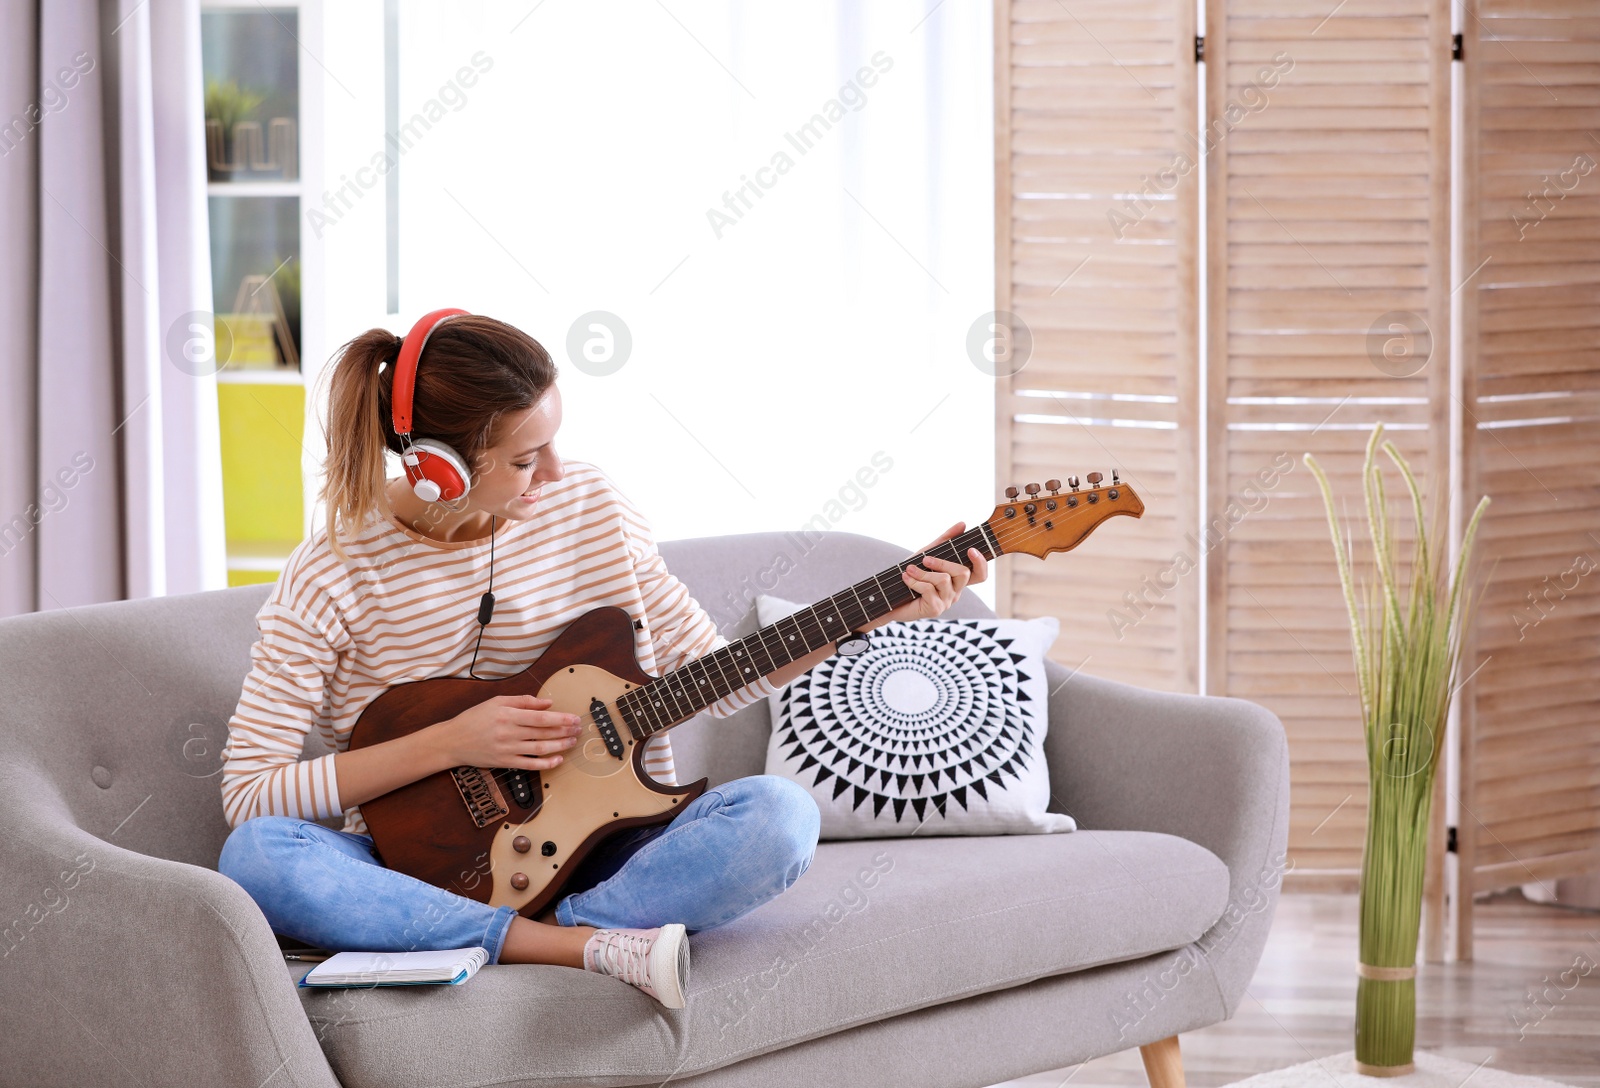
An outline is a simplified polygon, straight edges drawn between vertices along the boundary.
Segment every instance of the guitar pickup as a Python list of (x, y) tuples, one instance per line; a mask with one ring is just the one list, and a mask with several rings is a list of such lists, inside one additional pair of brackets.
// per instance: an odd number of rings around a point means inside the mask
[(612, 756), (620, 759), (623, 754), (623, 745), (617, 729), (610, 716), (606, 706), (599, 698), (592, 698), (589, 707), (590, 714), (608, 751)]
[(535, 782), (538, 772), (532, 772), (519, 769), (509, 769), (505, 777), (512, 799), (524, 811), (533, 807), (535, 795)]

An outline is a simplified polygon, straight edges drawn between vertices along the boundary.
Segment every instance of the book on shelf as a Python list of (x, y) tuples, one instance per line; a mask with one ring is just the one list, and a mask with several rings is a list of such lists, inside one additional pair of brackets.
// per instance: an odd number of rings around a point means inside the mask
[(300, 982), (301, 987), (362, 987), (439, 984), (458, 985), (465, 982), (487, 963), (488, 953), (482, 946), (468, 948), (427, 951), (393, 952), (338, 952), (314, 967)]

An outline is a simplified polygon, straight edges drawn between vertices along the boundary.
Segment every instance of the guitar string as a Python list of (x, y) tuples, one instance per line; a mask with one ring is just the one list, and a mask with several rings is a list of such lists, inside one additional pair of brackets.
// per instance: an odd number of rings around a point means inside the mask
[[(989, 525), (987, 520), (978, 526), (923, 552), (902, 561), (902, 565), (913, 562), (920, 562), (922, 558), (932, 554), (938, 557), (937, 552), (943, 549), (950, 549), (959, 541), (965, 545), (975, 540), (987, 546), (988, 540), (981, 531)], [(797, 617), (795, 624), (798, 631), (809, 639), (813, 635), (827, 635), (827, 630), (821, 621), (815, 618), (818, 609), (825, 602), (818, 602), (794, 613), (792, 617), (783, 617), (787, 619)], [(748, 646), (753, 650), (757, 647), (779, 668), (797, 658), (791, 656), (788, 662), (779, 664), (765, 633), (768, 629), (776, 627), (780, 620), (760, 628), (746, 639), (756, 639)], [(882, 590), (882, 585), (878, 580), (886, 571), (874, 575), (842, 590), (826, 599), (827, 602), (835, 602), (851, 593), (857, 595), (856, 606), (860, 606), (859, 594), (858, 590), (872, 584)], [(680, 700), (688, 703), (691, 707), (690, 715), (697, 712), (693, 707), (693, 699), (684, 697), (681, 688), (676, 690), (663, 687), (662, 691), (668, 695), (667, 706), (662, 706), (670, 715), (680, 712), (669, 704)], [(622, 697), (629, 698), (629, 705), (639, 712), (637, 716), (641, 718), (657, 719), (661, 716), (638, 702), (638, 693), (644, 689), (639, 688)], [(1036, 524), (1021, 534), (1016, 535), (1013, 542), (1018, 545), (1035, 537), (1056, 531)], [(663, 731), (687, 719), (681, 717), (665, 724), (658, 724), (648, 721), (643, 723), (648, 729), (646, 737), (652, 736), (657, 732)], [(694, 666), (711, 659), (714, 655), (706, 655), (706, 657), (691, 663), (674, 672), (686, 672)], [(835, 604), (835, 608), (847, 611), (851, 605), (847, 597), (841, 604)], [(734, 649), (737, 643), (720, 649), (714, 653), (726, 656), (727, 651)], [(964, 555), (965, 547), (964, 545), (961, 552), (952, 552), (954, 558), (950, 561), (961, 561), (960, 556)], [(997, 552), (995, 556), (989, 556), (990, 559), (1016, 551), (1014, 548)], [(719, 672), (723, 671), (723, 662), (714, 662), (715, 666)], [(1090, 509), (1086, 507), (1076, 512), (1079, 516)], [(812, 613), (811, 618), (807, 619), (800, 613)], [(989, 530), (995, 537), (995, 544), (999, 544), (998, 535)], [(891, 585), (897, 588), (904, 585), (899, 582), (895, 582)], [(657, 677), (656, 682), (666, 681), (667, 677)], [(702, 665), (702, 670), (709, 673), (709, 666)], [(1091, 489), (1087, 494), (1092, 494), (1097, 489)], [(657, 700), (656, 705), (661, 707), (661, 701)], [(726, 673), (721, 679), (726, 683)], [(784, 649), (781, 641), (778, 649)], [(631, 731), (633, 723), (629, 723)], [(1108, 491), (1111, 485), (1107, 485)], [(892, 607), (898, 607), (897, 603)], [(747, 641), (741, 638), (741, 642)]]
[[(964, 532), (949, 540), (941, 542), (930, 548), (916, 554), (904, 560), (904, 564), (909, 564), (913, 562), (919, 562), (920, 564), (921, 559), (929, 555), (933, 555), (940, 550), (952, 550), (957, 541), (964, 541), (971, 540), (982, 543), (986, 548), (989, 543), (988, 536), (984, 535), (984, 529), (987, 523), (983, 523), (978, 526)], [(508, 780), (511, 775), (516, 772), (524, 769), (518, 768), (490, 768), (491, 775), (496, 781), (509, 788)], [(580, 726), (587, 726), (596, 724), (589, 712), (585, 712), (577, 715), (580, 721)], [(650, 734), (643, 738), (638, 737), (636, 733), (633, 739), (638, 740), (642, 739), (646, 741), (657, 732), (663, 732), (672, 726), (658, 726), (652, 730)], [(863, 584), (869, 581), (877, 584), (879, 578), (885, 574), (887, 574), (887, 570), (877, 573), (857, 584)], [(629, 733), (634, 733), (634, 729), (632, 724), (624, 715), (623, 724)], [(762, 641), (763, 648), (767, 653), (770, 660), (776, 660), (770, 648), (765, 645), (765, 639), (763, 636)], [(826, 630), (823, 627), (820, 621), (815, 621), (816, 634), (826, 634)], [(809, 637), (809, 633), (804, 625), (804, 621), (798, 620), (796, 622), (800, 628), (801, 632)], [(893, 583), (898, 588), (903, 588), (907, 591), (915, 594), (915, 591), (908, 586), (904, 586), (903, 583)], [(851, 586), (832, 596), (838, 596), (843, 593), (848, 592), (854, 592), (854, 586)], [(636, 693), (644, 690), (644, 686), (632, 689), (632, 692)], [(691, 662), (682, 668), (686, 669), (697, 662)], [(996, 552), (995, 556), (988, 558), (996, 558), (1004, 552)], [(1030, 532), (1019, 539), (1026, 539), (1026, 537), (1034, 534)], [(807, 610), (814, 610), (817, 605), (809, 606)], [(996, 536), (996, 544), (998, 544), (998, 536), (991, 531), (990, 534)], [(567, 764), (569, 759), (563, 758), (563, 764)], [(965, 548), (963, 545), (962, 552), (952, 554), (964, 554)], [(731, 648), (731, 643), (729, 647), (724, 647), (720, 649), (724, 650)], [(755, 633), (758, 634), (766, 628), (762, 628)], [(791, 663), (796, 659), (792, 658), (786, 663)], [(1039, 529), (1038, 532), (1045, 532), (1049, 530)], [(666, 677), (661, 677), (656, 680), (664, 680)], [(884, 591), (886, 596), (890, 596), (888, 592)], [(844, 609), (836, 609), (841, 613)], [(860, 605), (858, 594), (857, 604)], [(722, 667), (718, 665), (719, 673)], [(701, 658), (700, 661), (706, 660), (706, 658)], [(883, 591), (881, 586), (879, 586), (880, 591)], [(724, 683), (727, 679), (724, 675)], [(679, 722), (675, 722), (671, 724), (679, 724)], [(896, 569), (903, 569), (900, 566)], [(708, 658), (712, 655), (705, 655)], [(950, 561), (960, 561), (954, 559)], [(619, 705), (619, 715), (621, 709)], [(766, 626), (775, 626), (775, 624)], [(533, 773), (537, 773), (536, 769)]]
[[(784, 648), (781, 632), (776, 633), (780, 639), (776, 647), (789, 659), (780, 663), (766, 632), (776, 627), (785, 620), (791, 620), (796, 630), (806, 641), (809, 647), (812, 637), (826, 637), (829, 632), (824, 622), (818, 618), (820, 610), (831, 604), (834, 611), (842, 615), (852, 608), (850, 597), (854, 597), (854, 607), (867, 611), (861, 600), (861, 590), (875, 588), (891, 600), (890, 612), (901, 603), (895, 600), (895, 595), (902, 591), (915, 595), (915, 591), (901, 582), (891, 581), (889, 589), (885, 589), (880, 579), (889, 574), (888, 569), (876, 573), (832, 595), (824, 601), (807, 606), (786, 617), (760, 628), (739, 642), (745, 642), (752, 651), (758, 647), (777, 668), (781, 668), (797, 659)], [(949, 551), (952, 562), (959, 561), (967, 546), (975, 546), (981, 543), (987, 549), (989, 542), (981, 525), (904, 560), (901, 565), (917, 562), (930, 555), (940, 558), (945, 558), (937, 554), (941, 551)], [(673, 672), (682, 672), (692, 669), (695, 665), (712, 659), (716, 655), (707, 655)], [(727, 676), (722, 661), (715, 661), (714, 665), (723, 683), (727, 683)], [(729, 650), (735, 650), (735, 657), (743, 651), (735, 649), (739, 643), (733, 643), (714, 652), (726, 656)], [(684, 698), (680, 689), (670, 693), (680, 700)], [(657, 725), (651, 731), (650, 735), (669, 727)], [(701, 665), (702, 671), (709, 675), (711, 666)], [(658, 716), (645, 708), (644, 713), (652, 718)], [(735, 690), (745, 684), (738, 684), (729, 690)], [(629, 705), (637, 705), (636, 696)], [(666, 707), (669, 711), (676, 713), (676, 708)], [(853, 629), (854, 624), (846, 624), (847, 629)], [(657, 681), (665, 681), (668, 677), (662, 676)], [(751, 661), (756, 660), (752, 652)], [(906, 601), (913, 599), (907, 596)]]
[[(949, 549), (958, 541), (966, 541), (970, 539), (988, 545), (988, 538), (983, 535), (983, 530), (989, 525), (987, 520), (978, 526), (964, 532), (949, 540), (941, 542), (937, 545), (904, 560), (900, 567), (913, 562), (920, 563), (922, 559), (930, 555), (943, 558), (935, 554), (941, 549)], [(679, 718), (664, 725), (652, 725), (648, 722), (643, 723), (648, 727), (648, 731), (643, 738), (639, 737), (632, 723), (624, 719), (624, 723), (630, 732), (635, 734), (635, 739), (643, 739), (647, 740), (659, 732), (663, 732), (688, 718)], [(809, 620), (803, 618), (795, 620), (798, 630), (809, 637), (811, 634), (824, 635), (828, 632), (820, 620), (813, 619)], [(760, 628), (746, 638), (757, 638), (757, 644), (767, 655), (770, 661), (776, 662), (776, 658), (763, 632), (772, 627), (776, 627), (781, 620)], [(1036, 537), (1057, 531), (1053, 529), (1048, 529), (1036, 523), (1034, 526), (1015, 536), (1013, 543), (1019, 545)], [(884, 571), (873, 575), (827, 598), (829, 602), (848, 593), (854, 593), (858, 586), (864, 586), (869, 582), (879, 585), (880, 591), (882, 587), (877, 580), (888, 571)], [(629, 703), (642, 713), (635, 716), (642, 717), (657, 717), (637, 702), (639, 693), (646, 689), (644, 685), (625, 693), (621, 698), (633, 697)], [(720, 648), (712, 654), (690, 663), (673, 672), (686, 671), (695, 665), (708, 660), (717, 654), (722, 654), (738, 645), (736, 643)], [(797, 611), (794, 615), (799, 616), (800, 612), (810, 612), (815, 613), (816, 608), (824, 602), (816, 602), (818, 603)], [(1010, 554), (1018, 550), (1014, 547), (1003, 551), (999, 551), (994, 556), (986, 557), (991, 560), (1003, 554)], [(1086, 507), (1075, 512), (1075, 516), (1088, 512), (1091, 507)], [(580, 720), (591, 725), (593, 721), (586, 716), (580, 716)], [(723, 671), (723, 664), (719, 662), (715, 665), (719, 673)], [(990, 530), (995, 537), (995, 545), (999, 545), (999, 534), (995, 534)], [(659, 677), (651, 683), (664, 681), (667, 677)], [(678, 713), (669, 707), (661, 708), (671, 713)], [(891, 584), (901, 588), (905, 583), (896, 582)], [(676, 693), (679, 699), (684, 699), (680, 690)], [(1093, 494), (1096, 489), (1081, 494)], [(962, 551), (956, 555), (964, 555), (965, 547)], [(726, 682), (726, 677), (724, 673), (722, 681)], [(790, 662), (784, 664), (790, 663), (797, 658), (790, 658)], [(950, 561), (960, 561), (959, 557)], [(1126, 487), (1126, 483), (1118, 486)], [(858, 596), (857, 605), (859, 605), (859, 595)], [(691, 711), (691, 716), (696, 711)], [(849, 607), (847, 601), (845, 607)], [(778, 648), (782, 648), (781, 642)], [(778, 664), (778, 668), (784, 667)], [(910, 587), (903, 587), (909, 590)], [(1110, 485), (1106, 485), (1108, 490)], [(787, 619), (792, 617), (783, 617)]]
[[(934, 553), (941, 549), (951, 549), (955, 546), (957, 541), (964, 541), (970, 538), (987, 546), (990, 538), (983, 533), (988, 524), (987, 520), (977, 526), (921, 552), (909, 557), (898, 564), (896, 569), (903, 570), (904, 566), (913, 563), (921, 563), (922, 559), (930, 555), (941, 558)], [(1018, 545), (1031, 540), (1039, 536), (1052, 533), (1056, 530), (1036, 523), (1030, 528), (1015, 536), (1013, 542)], [(535, 774), (539, 773), (537, 769), (527, 770), (519, 768), (489, 768), (491, 777), (496, 781), (509, 788), (509, 784), (506, 780), (512, 774), (518, 771)], [(877, 585), (879, 577), (887, 573), (887, 570), (878, 572), (859, 582), (849, 586), (824, 600), (830, 601), (846, 592), (854, 592), (857, 585), (862, 585), (869, 581)], [(765, 636), (760, 633), (770, 627), (776, 627), (780, 620), (759, 628), (748, 637), (760, 636), (761, 648), (766, 651), (770, 660), (776, 660), (766, 642)], [(663, 726), (654, 727), (644, 738), (634, 737), (635, 741), (643, 738), (646, 742), (658, 732), (664, 732), (668, 729), (689, 719), (683, 718)], [(580, 727), (594, 725), (594, 720), (587, 711), (578, 715), (580, 723)], [(986, 557), (990, 562), (1002, 555), (1016, 553), (1017, 547), (1001, 551), (997, 551), (995, 555)], [(631, 694), (636, 696), (645, 689), (645, 685), (632, 689), (617, 701)], [(707, 656), (673, 671), (684, 671), (700, 661), (708, 660), (712, 655)], [(826, 634), (826, 630), (820, 621), (813, 621), (815, 625), (817, 634)], [(795, 621), (802, 633), (806, 633), (805, 619)], [(994, 537), (994, 544), (999, 547), (999, 534), (990, 529), (988, 534)], [(818, 602), (794, 613), (798, 616), (799, 611), (814, 611), (817, 605), (824, 602)], [(901, 582), (897, 582), (892, 585), (904, 588), (915, 594), (915, 590)], [(634, 732), (634, 726), (624, 718), (624, 725), (628, 732)], [(1086, 506), (1084, 509), (1076, 511), (1077, 516), (1086, 513), (1091, 507)], [(720, 648), (716, 653), (720, 653), (725, 650), (731, 649), (734, 644)], [(961, 553), (955, 553), (959, 556), (964, 556), (966, 545), (963, 545)], [(565, 757), (561, 765), (570, 765)], [(666, 677), (658, 677), (654, 682), (662, 681)], [(722, 667), (719, 663), (718, 669), (720, 672)], [(1092, 491), (1081, 493), (1086, 494), (1093, 493)], [(950, 561), (962, 561), (958, 558)], [(858, 596), (857, 604), (861, 603)], [(790, 663), (797, 659), (791, 658)], [(1126, 483), (1119, 486), (1126, 487)], [(886, 596), (890, 594), (885, 590)], [(969, 546), (977, 546), (977, 543)], [(843, 608), (837, 610), (842, 612)], [(782, 617), (787, 619), (792, 617)]]

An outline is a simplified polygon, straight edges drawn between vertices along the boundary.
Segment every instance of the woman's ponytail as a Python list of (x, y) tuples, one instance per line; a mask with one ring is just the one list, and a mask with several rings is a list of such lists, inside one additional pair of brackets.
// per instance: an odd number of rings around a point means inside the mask
[(372, 512), (379, 509), (386, 473), (383, 452), (388, 444), (384, 413), (388, 398), (382, 395), (380, 369), (384, 362), (394, 364), (402, 339), (386, 329), (373, 328), (350, 341), (342, 347), (331, 368), (328, 416), (325, 426), (327, 453), (321, 496), (327, 510), (327, 533), (330, 547), (341, 560), (349, 559), (340, 544), (341, 533), (353, 537)]

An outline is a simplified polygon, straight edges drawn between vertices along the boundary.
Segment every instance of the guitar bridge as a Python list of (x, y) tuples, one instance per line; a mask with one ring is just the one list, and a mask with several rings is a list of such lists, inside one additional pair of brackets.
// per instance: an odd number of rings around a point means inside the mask
[(450, 771), (470, 816), (479, 828), (484, 828), (508, 815), (509, 808), (493, 776), (480, 767), (456, 767)]

